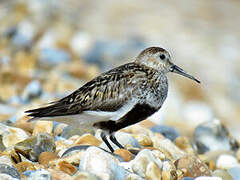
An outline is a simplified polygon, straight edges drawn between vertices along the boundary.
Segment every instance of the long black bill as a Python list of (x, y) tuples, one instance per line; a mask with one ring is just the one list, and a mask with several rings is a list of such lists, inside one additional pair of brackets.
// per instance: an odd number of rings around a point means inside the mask
[(197, 82), (198, 83), (200, 83), (200, 81), (196, 79), (196, 78), (191, 75), (187, 74), (184, 70), (179, 67), (175, 65), (172, 65), (171, 70), (171, 72), (173, 72), (181, 75), (191, 79)]

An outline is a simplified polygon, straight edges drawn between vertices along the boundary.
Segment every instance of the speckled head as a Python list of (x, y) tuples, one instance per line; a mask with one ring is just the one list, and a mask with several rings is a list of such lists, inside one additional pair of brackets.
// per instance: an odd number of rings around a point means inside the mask
[(135, 61), (136, 63), (144, 65), (159, 71), (164, 73), (173, 72), (182, 75), (191, 79), (199, 83), (200, 83), (200, 81), (185, 72), (184, 71), (184, 70), (179, 67), (171, 62), (171, 57), (169, 53), (164, 49), (160, 47), (149, 47), (142, 51), (138, 56)]
[(149, 47), (141, 52), (136, 59), (136, 63), (139, 63), (147, 66), (157, 70), (162, 71), (166, 73), (170, 71), (170, 67), (172, 63), (171, 64), (171, 59), (170, 55), (165, 49), (158, 47)]

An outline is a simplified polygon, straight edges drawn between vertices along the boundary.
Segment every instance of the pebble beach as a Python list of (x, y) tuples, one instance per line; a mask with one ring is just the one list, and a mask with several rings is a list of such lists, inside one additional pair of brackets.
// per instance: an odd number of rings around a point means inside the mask
[[(240, 93), (240, 68), (239, 64), (240, 56), (240, 10), (240, 3), (234, 0), (229, 2), (216, 0), (209, 2), (205, 0), (197, 2), (189, 0), (156, 1), (127, 1), (115, 2), (108, 0), (102, 0), (101, 2), (69, 0), (58, 1), (54, 0), (45, 1), (31, 0), (12, 0), (0, 2), (0, 179), (7, 180), (31, 179), (36, 180), (161, 180), (240, 180)], [(35, 121), (27, 122), (30, 118), (24, 112), (30, 109), (37, 108), (64, 97), (101, 73), (119, 65), (132, 61), (140, 51), (149, 46), (161, 46), (168, 49), (174, 62), (188, 72), (201, 80), (201, 84), (194, 83), (190, 80), (176, 75), (168, 74), (169, 86), (168, 97), (161, 110), (146, 120), (118, 131), (115, 136), (125, 149), (119, 149), (116, 145), (111, 144), (115, 151), (112, 154), (100, 138), (101, 130), (81, 129), (53, 121)]]

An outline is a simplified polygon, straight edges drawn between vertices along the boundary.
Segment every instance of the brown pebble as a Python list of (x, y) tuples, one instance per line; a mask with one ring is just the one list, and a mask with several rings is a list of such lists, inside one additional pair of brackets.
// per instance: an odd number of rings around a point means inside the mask
[(177, 168), (178, 169), (185, 169), (187, 170), (186, 175), (189, 177), (206, 176), (210, 176), (211, 174), (211, 173), (206, 164), (201, 161), (201, 160), (194, 156), (186, 156), (182, 158), (181, 158), (176, 161), (175, 160), (175, 165)]
[(174, 170), (170, 171), (162, 171), (162, 175), (160, 176), (162, 176), (162, 180), (177, 180), (177, 172)]
[(216, 163), (212, 160), (210, 160), (208, 164), (209, 169), (212, 171), (216, 170)]
[(69, 163), (63, 160), (59, 161), (57, 164), (57, 168), (62, 171), (70, 175), (71, 175), (75, 174), (77, 170), (76, 167)]
[(68, 148), (73, 144), (68, 142), (70, 141), (62, 140), (57, 140), (59, 141), (55, 141), (56, 147), (56, 151), (58, 152), (63, 149)]
[(69, 163), (77, 166), (79, 165), (82, 158), (84, 154), (84, 151), (81, 151), (77, 152), (72, 152), (71, 155), (65, 157), (62, 159)]
[(28, 162), (24, 161), (26, 162), (21, 162), (17, 164), (16, 163), (16, 167), (19, 173), (21, 174), (26, 171), (30, 170), (31, 171), (35, 171), (36, 169), (32, 163)]
[[(10, 118), (11, 118), (11, 114), (0, 114), (0, 122), (3, 122)], [(0, 92), (1, 94), (1, 90)]]
[(146, 172), (146, 179), (149, 180), (157, 180), (161, 179), (161, 171), (160, 169), (155, 162), (151, 161), (153, 162), (151, 162), (147, 165)]
[(55, 159), (58, 159), (59, 158), (57, 154), (52, 152), (42, 152), (39, 156), (38, 160), (39, 164), (41, 164), (45, 166), (48, 166), (49, 162)]
[(179, 148), (172, 142), (168, 139), (166, 138), (162, 138), (162, 135), (155, 133), (153, 137), (152, 136), (153, 146), (154, 147), (158, 149), (166, 155), (166, 159), (167, 158), (172, 161), (174, 161), (187, 155), (186, 154), (186, 153)]
[(176, 146), (178, 147), (189, 155), (196, 155), (196, 154), (192, 147), (188, 138), (186, 137), (180, 136), (176, 138), (175, 141)]
[(180, 180), (184, 177), (184, 172), (181, 170), (176, 170), (177, 175), (177, 179)]
[(59, 170), (53, 169), (48, 169), (48, 170), (50, 173), (53, 180), (72, 180), (72, 177), (66, 173)]
[(162, 175), (162, 180), (171, 180), (171, 173), (168, 171), (162, 171), (161, 177)]
[(119, 130), (122, 132), (124, 132), (132, 134), (143, 134), (147, 135), (152, 134), (152, 131), (149, 129), (143, 127), (138, 124), (135, 124), (137, 125), (127, 127), (123, 129)]
[(80, 61), (76, 61), (68, 65), (68, 70), (71, 75), (78, 78), (81, 77), (81, 78), (86, 76), (87, 72), (87, 69), (84, 64)]
[(22, 118), (18, 119), (15, 125), (15, 126), (24, 130), (32, 134), (34, 127), (34, 122), (29, 122), (27, 121), (31, 118), (28, 116), (23, 116)]
[(133, 157), (132, 153), (125, 149), (118, 149), (114, 151), (114, 154), (118, 155), (123, 158), (123, 160), (127, 162), (133, 159)]
[(72, 178), (72, 180), (98, 180), (99, 178), (95, 175), (89, 172), (78, 171)]
[(74, 144), (77, 145), (88, 145), (99, 146), (102, 142), (99, 140), (94, 136), (88, 133), (89, 134), (85, 134), (81, 136), (81, 137), (76, 140)]
[(157, 124), (149, 120), (144, 120), (146, 121), (142, 121), (138, 124), (141, 126), (145, 128), (151, 129), (150, 128), (152, 127), (156, 125)]
[(67, 139), (70, 140), (74, 142), (80, 138), (82, 136), (76, 135), (74, 135), (69, 138)]
[(23, 51), (19, 51), (15, 54), (13, 66), (17, 67), (19, 74), (25, 75), (27, 74), (31, 74), (34, 69), (35, 69), (37, 60), (36, 55), (36, 54), (28, 52)]
[(34, 128), (32, 136), (33, 134), (33, 136), (39, 134), (40, 132), (44, 132), (50, 134), (50, 135), (52, 134), (53, 126), (53, 122), (51, 121), (37, 121)]
[(150, 137), (144, 134), (135, 134), (137, 135), (132, 135), (139, 143), (141, 146), (152, 146), (153, 144), (153, 143)]

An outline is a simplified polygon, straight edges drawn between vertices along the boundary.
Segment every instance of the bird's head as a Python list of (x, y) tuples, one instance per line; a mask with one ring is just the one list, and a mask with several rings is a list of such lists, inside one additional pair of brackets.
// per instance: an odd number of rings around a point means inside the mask
[(191, 79), (199, 83), (201, 82), (195, 78), (191, 75), (187, 73), (182, 69), (176, 65), (171, 62), (171, 57), (169, 53), (164, 49), (159, 47), (149, 47), (141, 52), (138, 56), (135, 61), (136, 63), (144, 65), (165, 73), (172, 72), (182, 75)]

